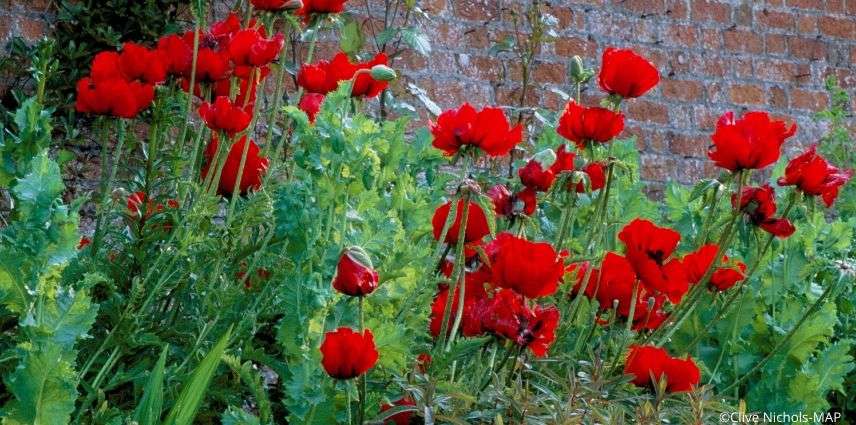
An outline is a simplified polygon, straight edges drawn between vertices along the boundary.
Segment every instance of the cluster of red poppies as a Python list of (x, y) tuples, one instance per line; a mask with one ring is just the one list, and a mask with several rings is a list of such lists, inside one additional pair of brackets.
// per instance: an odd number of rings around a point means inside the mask
[(127, 118), (132, 118), (151, 104), (154, 98), (154, 86), (166, 80), (166, 70), (158, 52), (132, 42), (124, 43), (121, 53), (110, 51), (98, 53), (93, 59), (90, 75), (78, 81), (77, 88), (76, 108), (79, 112)]
[(354, 63), (344, 52), (339, 52), (330, 61), (322, 60), (312, 64), (304, 64), (299, 71), (297, 78), (297, 84), (305, 91), (298, 105), (309, 117), (310, 122), (314, 122), (315, 117), (328, 93), (336, 90), (340, 82), (352, 80), (351, 95), (356, 98), (372, 98), (377, 96), (388, 87), (388, 80), (373, 78), (372, 69), (379, 65), (384, 66), (388, 64), (388, 59), (385, 53), (379, 53), (370, 61)]

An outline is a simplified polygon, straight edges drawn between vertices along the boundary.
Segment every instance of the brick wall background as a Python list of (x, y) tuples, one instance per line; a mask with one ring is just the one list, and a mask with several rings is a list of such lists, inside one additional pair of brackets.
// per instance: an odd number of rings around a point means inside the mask
[[(852, 93), (856, 84), (856, 0), (550, 0), (543, 11), (556, 19), (556, 37), (539, 51), (533, 67), (534, 88), (528, 103), (556, 110), (563, 108), (563, 99), (551, 89), (571, 92), (565, 70), (568, 58), (578, 53), (589, 66), (598, 66), (602, 50), (607, 46), (632, 47), (653, 61), (662, 74), (662, 83), (651, 93), (626, 105), (627, 133), (637, 135), (643, 163), (643, 178), (651, 183), (654, 191), (670, 178), (683, 182), (714, 172), (705, 156), (715, 119), (727, 110), (763, 109), (799, 125), (798, 144), (813, 143), (825, 130), (811, 120), (812, 113), (826, 107), (829, 101), (822, 84), (827, 76), (834, 75)], [(408, 53), (395, 65), (403, 70), (398, 91), (405, 95), (404, 87), (411, 82), (425, 89), (433, 100), (445, 109), (467, 101), (476, 105), (516, 105), (521, 77), (518, 63), (489, 54), (490, 46), (513, 31), (510, 10), (521, 9), (529, 0), (420, 0), (419, 4), (431, 18), (420, 22), (432, 41), (433, 53), (427, 58)], [(0, 0), (0, 46), (14, 34), (33, 40), (50, 29), (51, 0)], [(347, 7), (357, 15), (365, 14), (365, 2), (352, 0)], [(335, 45), (320, 46), (317, 58), (328, 58)], [(592, 103), (599, 92), (592, 83), (583, 98)], [(374, 14), (378, 14), (380, 0), (372, 0)]]

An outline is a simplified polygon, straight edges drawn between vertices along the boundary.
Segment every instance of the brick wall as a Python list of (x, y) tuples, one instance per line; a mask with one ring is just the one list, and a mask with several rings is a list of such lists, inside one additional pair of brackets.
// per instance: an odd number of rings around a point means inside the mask
[[(825, 77), (834, 74), (851, 93), (856, 85), (856, 0), (550, 0), (544, 11), (556, 18), (556, 38), (546, 44), (536, 57), (533, 72), (535, 86), (528, 103), (558, 110), (564, 102), (551, 88), (570, 92), (564, 66), (571, 55), (580, 54), (589, 66), (597, 66), (605, 46), (632, 47), (651, 59), (662, 73), (662, 83), (651, 93), (626, 105), (628, 121), (626, 133), (637, 135), (643, 163), (643, 177), (656, 188), (669, 179), (687, 182), (693, 178), (714, 173), (705, 155), (715, 118), (727, 110), (763, 109), (799, 124), (798, 144), (812, 143), (824, 130), (811, 120), (811, 114), (827, 106), (828, 98), (822, 87)], [(430, 19), (421, 23), (432, 42), (434, 52), (429, 59), (408, 53), (397, 65), (403, 69), (403, 84), (411, 82), (427, 90), (430, 97), (445, 109), (466, 101), (476, 104), (514, 105), (520, 89), (520, 67), (513, 61), (488, 54), (491, 45), (513, 31), (509, 10), (521, 8), (528, 0), (419, 0)], [(49, 28), (44, 11), (49, 1), (0, 0), (0, 45), (13, 33), (33, 39)], [(364, 2), (354, 0), (348, 5), (353, 13), (364, 14)], [(600, 94), (593, 83), (584, 98), (592, 101)], [(320, 48), (318, 56), (324, 58), (334, 47)]]

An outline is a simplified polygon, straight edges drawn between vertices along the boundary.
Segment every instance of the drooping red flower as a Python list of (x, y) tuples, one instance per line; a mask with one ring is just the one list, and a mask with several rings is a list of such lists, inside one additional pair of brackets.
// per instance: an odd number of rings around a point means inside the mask
[(466, 103), (456, 109), (444, 111), (430, 126), (433, 137), (433, 146), (450, 156), (456, 154), (460, 148), (466, 145), (471, 145), (479, 148), (490, 156), (502, 156), (508, 154), (514, 146), (522, 141), (522, 126), (518, 125), (512, 128), (504, 114), (500, 108), (486, 107), (480, 111), (476, 111), (470, 104)]
[(171, 34), (162, 37), (158, 40), (157, 47), (157, 51), (163, 63), (168, 74), (176, 76), (180, 76), (189, 75), (191, 69), (193, 52), (192, 47), (186, 43), (184, 38), (177, 34)]
[(625, 362), (624, 373), (627, 375), (631, 375), (635, 378), (630, 382), (638, 386), (648, 386), (653, 380), (658, 382), (664, 373), (665, 365), (670, 357), (667, 350), (653, 346), (631, 345)]
[(684, 256), (682, 262), (689, 283), (694, 284), (698, 284), (707, 272), (714, 260), (719, 249), (717, 244), (710, 243), (702, 246), (696, 250)]
[(78, 112), (99, 115), (106, 115), (124, 118), (133, 118), (150, 106), (154, 98), (154, 87), (149, 84), (145, 84), (135, 81), (129, 82), (120, 78), (97, 81), (87, 77), (79, 80), (76, 87), (77, 91), (75, 107)]
[(532, 215), (537, 207), (537, 199), (535, 190), (527, 188), (517, 193), (511, 193), (505, 185), (496, 185), (487, 192), (488, 196), (492, 201), (496, 215), (504, 217), (510, 217), (521, 214)]
[(525, 187), (537, 192), (544, 192), (549, 190), (552, 184), (555, 179), (555, 175), (550, 167), (544, 167), (537, 159), (533, 158), (523, 167), (518, 170), (518, 175), (522, 183)]
[(784, 122), (771, 120), (767, 112), (748, 112), (739, 119), (735, 119), (734, 112), (727, 112), (718, 119), (715, 131), (711, 137), (713, 143), (708, 153), (708, 157), (719, 167), (732, 171), (737, 171), (745, 169), (761, 169), (777, 161), (781, 152), (781, 147), (785, 140), (795, 134), (797, 128), (795, 123), (788, 129)]
[[(465, 232), (465, 243), (469, 243), (480, 240), (491, 232), (490, 231), (485, 213), (477, 203), (470, 201), (468, 207), (467, 222)], [(432, 219), (433, 232), (435, 240), (439, 240), (451, 208), (451, 200), (442, 205), (436, 209)], [(456, 244), (458, 240), (463, 212), (463, 200), (458, 200), (456, 204), (455, 215), (454, 221), (448, 230), (445, 238), (445, 242), (450, 245)]]
[(353, 83), (351, 93), (351, 97), (360, 97), (371, 98), (376, 97), (384, 90), (388, 87), (388, 81), (375, 80), (367, 70), (369, 70), (376, 65), (388, 65), (388, 58), (386, 54), (381, 52), (369, 61), (353, 64), (356, 69), (355, 73), (356, 77)]
[(853, 171), (840, 169), (828, 163), (826, 159), (816, 153), (816, 145), (812, 145), (806, 152), (790, 160), (785, 170), (785, 176), (778, 178), (778, 185), (783, 186), (794, 185), (805, 194), (811, 196), (821, 196), (824, 203), (827, 207), (831, 207), (838, 195), (839, 188), (846, 183), (853, 175)]
[(310, 15), (319, 13), (330, 14), (340, 13), (344, 11), (344, 5), (348, 0), (303, 0), (303, 7), (296, 12), (297, 15), (304, 16), (307, 20)]
[(325, 99), (325, 95), (317, 93), (307, 92), (302, 97), (298, 105), (299, 109), (306, 113), (310, 123), (315, 123), (315, 118), (320, 110)]
[(376, 349), (372, 332), (367, 329), (361, 334), (346, 327), (341, 327), (336, 330), (326, 333), (320, 348), (322, 355), (322, 365), (327, 373), (335, 379), (345, 380), (357, 377), (365, 373), (374, 366), (378, 359), (378, 353)]
[(341, 254), (339, 260), (336, 273), (333, 279), (332, 285), (338, 291), (346, 295), (359, 297), (367, 295), (374, 291), (378, 285), (378, 274), (373, 268), (369, 258), (365, 251), (357, 247), (345, 248)]
[[(261, 185), (261, 181), (267, 170), (269, 163), (269, 159), (260, 155), (260, 148), (250, 139), (243, 171), (241, 174), (240, 191), (241, 196), (251, 190), (257, 190)], [(228, 153), (220, 175), (220, 180), (218, 186), (218, 193), (222, 196), (232, 196), (235, 186), (247, 138), (243, 136), (239, 141), (233, 143)], [(201, 173), (203, 180), (207, 174), (217, 153), (219, 145), (219, 139), (215, 133), (204, 153), (206, 161)], [(209, 171), (216, 172), (216, 168)]]
[(623, 98), (636, 98), (641, 96), (657, 85), (660, 79), (659, 73), (651, 62), (629, 49), (619, 49), (611, 47), (604, 50), (602, 57), (602, 63), (598, 79), (601, 89), (608, 93), (621, 96)]
[(482, 310), (482, 323), (484, 330), (512, 341), (519, 346), (527, 348), (537, 357), (544, 357), (555, 339), (555, 333), (559, 320), (559, 311), (553, 306), (546, 307), (538, 306), (531, 310), (527, 305), (523, 296), (509, 289), (499, 289), (492, 299), (485, 301), (485, 305)]
[[(461, 334), (468, 337), (480, 335), (483, 331), (481, 312), (481, 301), (485, 299), (486, 293), (483, 280), (476, 274), (468, 273), (465, 278), (464, 306), (460, 328)], [(434, 338), (438, 337), (441, 331), (445, 308), (450, 291), (448, 285), (441, 284), (432, 304), (429, 325), (429, 332)], [(452, 302), (449, 321), (447, 325), (447, 332), (451, 332), (457, 310), (460, 293), (460, 288), (456, 288)]]
[(548, 242), (531, 242), (525, 239), (517, 237), (508, 232), (504, 232), (486, 246), (485, 250), (490, 258), (492, 277), (491, 282), (496, 286), (511, 289), (529, 298), (536, 298), (551, 295), (557, 290), (558, 283), (564, 272), (563, 259)]
[(241, 105), (234, 103), (226, 96), (218, 96), (213, 104), (207, 102), (202, 104), (199, 108), (199, 114), (206, 123), (209, 128), (215, 131), (221, 130), (231, 135), (233, 135), (246, 129), (249, 125), (251, 121), (251, 111)]
[[(414, 411), (405, 411), (407, 412), (398, 413), (391, 416), (383, 423), (388, 424), (392, 423), (396, 425), (407, 425), (411, 424), (411, 420), (414, 416)], [(381, 405), (380, 412), (382, 413), (395, 407), (404, 406), (416, 406), (416, 403), (410, 397), (403, 397), (389, 404), (385, 403)]]
[(686, 274), (680, 260), (671, 257), (680, 239), (680, 234), (672, 229), (658, 227), (648, 220), (636, 219), (626, 225), (619, 234), (619, 239), (626, 245), (626, 257), (640, 280), (650, 291), (666, 294), (673, 303), (678, 303), (687, 291), (689, 284)]
[[(745, 279), (746, 265), (742, 262), (737, 262), (736, 264), (726, 267), (722, 267), (715, 270), (711, 276), (709, 285), (719, 291), (725, 291), (729, 289), (737, 283)], [(728, 261), (728, 257), (724, 257), (725, 261)]]
[(584, 107), (571, 100), (567, 105), (560, 119), (557, 129), (558, 134), (575, 143), (578, 148), (584, 149), (588, 143), (607, 143), (621, 133), (624, 127), (624, 115), (602, 107)]
[(76, 249), (81, 250), (92, 243), (91, 239), (85, 236), (82, 236), (79, 241), (79, 242)]
[(248, 28), (236, 31), (228, 41), (227, 50), (230, 58), (235, 65), (239, 67), (258, 67), (268, 65), (278, 58), (284, 43), (284, 36), (281, 32), (269, 38), (265, 37), (263, 28)]
[[(776, 210), (775, 192), (771, 186), (765, 184), (761, 187), (747, 187), (743, 188), (740, 198), (739, 209), (744, 212), (752, 224), (780, 238), (786, 238), (795, 232), (795, 228), (791, 222), (784, 218), (778, 218), (774, 217)], [(737, 199), (736, 194), (732, 196), (732, 206), (737, 205)]]
[[(601, 162), (590, 162), (584, 166), (582, 170), (588, 177), (588, 189), (592, 192), (602, 189), (605, 185), (606, 178), (604, 168), (604, 164)], [(576, 184), (575, 189), (577, 193), (585, 193), (587, 189), (586, 184), (581, 181)]]

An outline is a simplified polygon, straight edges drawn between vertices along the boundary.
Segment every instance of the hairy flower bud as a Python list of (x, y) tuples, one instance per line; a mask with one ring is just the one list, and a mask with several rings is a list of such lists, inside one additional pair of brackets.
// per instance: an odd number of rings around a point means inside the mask
[(397, 73), (391, 68), (387, 66), (382, 64), (378, 64), (373, 66), (370, 71), (370, 74), (373, 79), (380, 81), (394, 81), (397, 77)]

